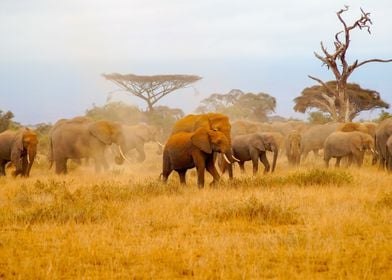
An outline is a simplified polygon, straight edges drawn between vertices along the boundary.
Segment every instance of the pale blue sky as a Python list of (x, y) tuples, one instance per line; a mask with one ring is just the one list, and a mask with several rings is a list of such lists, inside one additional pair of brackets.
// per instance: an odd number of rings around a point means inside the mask
[[(197, 106), (200, 100), (216, 92), (225, 93), (234, 88), (254, 92), (266, 92), (276, 97), (278, 102), (277, 115), (305, 118), (303, 114), (294, 113), (292, 99), (300, 94), (303, 88), (315, 84), (307, 77), (308, 73), (326, 80), (333, 77), (312, 54), (320, 49), (320, 40), (331, 49), (334, 34), (342, 28), (335, 14), (345, 4), (350, 5), (350, 10), (343, 15), (349, 23), (360, 15), (360, 7), (371, 13), (373, 23), (371, 35), (357, 31), (353, 34), (349, 57), (361, 60), (372, 58), (391, 58), (392, 3), (388, 0), (372, 1), (317, 1), (207, 0), (192, 1), (174, 0), (69, 0), (65, 1), (43, 0), (0, 0), (0, 110), (13, 110), (16, 120), (26, 124), (55, 121), (61, 118), (83, 114), (92, 104), (103, 105), (109, 92), (115, 89), (115, 85), (105, 80), (99, 75), (113, 72), (151, 75), (158, 74), (198, 74), (204, 78), (195, 84), (198, 94), (191, 88), (178, 91), (163, 99), (159, 104), (182, 108), (187, 113), (191, 113)], [(392, 104), (392, 63), (386, 64), (375, 63), (364, 66), (353, 75), (351, 81), (380, 92), (384, 100)], [(128, 103), (145, 107), (137, 98), (121, 97)], [(363, 115), (373, 118), (378, 112)]]

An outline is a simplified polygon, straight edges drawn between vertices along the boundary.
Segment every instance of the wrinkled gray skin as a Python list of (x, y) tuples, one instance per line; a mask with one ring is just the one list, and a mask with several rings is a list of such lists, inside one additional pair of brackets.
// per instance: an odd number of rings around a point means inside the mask
[[(263, 164), (265, 168), (264, 173), (270, 172), (270, 165), (266, 155), (266, 151), (270, 151), (274, 153), (272, 167), (271, 171), (272, 173), (275, 169), (278, 155), (279, 147), (273, 135), (269, 133), (251, 133), (251, 134), (236, 136), (232, 141), (232, 145), (233, 155), (237, 160), (238, 158), (241, 171), (245, 172), (244, 165), (245, 161), (252, 161), (253, 165), (253, 174), (255, 175), (258, 170), (258, 161), (260, 160)], [(228, 165), (229, 177), (231, 173), (232, 175), (231, 165)], [(225, 172), (224, 168), (222, 171)]]
[(159, 129), (155, 126), (144, 124), (131, 125), (133, 126), (125, 125), (122, 126), (123, 132), (125, 139), (125, 149), (122, 151), (125, 153), (131, 150), (136, 149), (138, 156), (137, 160), (140, 162), (144, 161), (146, 157), (145, 153), (144, 148), (145, 143), (150, 142), (156, 142), (158, 147), (157, 153), (162, 155), (162, 145), (158, 141), (160, 133)]
[(392, 170), (392, 136), (390, 136), (387, 141), (386, 146), (386, 161), (388, 165), (387, 166), (389, 172), (391, 172)]
[(68, 159), (72, 159), (78, 162), (83, 158), (89, 159), (90, 158), (94, 159), (95, 167), (96, 172), (100, 172), (102, 168), (108, 170), (108, 165), (104, 155), (105, 148), (113, 143), (124, 149), (125, 145), (124, 137), (122, 130), (121, 125), (110, 121), (94, 121), (84, 118), (76, 118), (69, 120), (62, 120), (56, 123), (52, 129), (49, 136), (50, 147), (49, 156), (49, 160), (51, 164), (54, 162), (56, 166), (56, 174), (67, 174), (67, 163)]
[(387, 149), (387, 142), (389, 138), (392, 134), (392, 118), (388, 118), (388, 119), (383, 120), (379, 125), (376, 130), (375, 139), (376, 150), (380, 161), (379, 165), (380, 169), (384, 169), (386, 166), (387, 168), (391, 165), (389, 165)]
[(324, 146), (324, 159), (326, 167), (328, 168), (330, 159), (332, 158), (336, 158), (336, 162), (335, 166), (339, 168), (341, 158), (348, 156), (349, 160), (348, 166), (350, 166), (353, 159), (359, 168), (362, 165), (365, 151), (374, 149), (374, 140), (369, 134), (357, 131), (347, 132), (343, 132), (337, 131), (329, 135), (325, 141)]
[(37, 135), (31, 130), (27, 128), (23, 128), (16, 131), (12, 131), (8, 130), (0, 133), (0, 176), (5, 176), (5, 165), (10, 161), (15, 167), (15, 171), (11, 174), (14, 176), (20, 175), (25, 177), (29, 176), (31, 168), (34, 162), (35, 157), (37, 153), (37, 146), (38, 142)]
[(324, 141), (331, 133), (335, 132), (337, 128), (342, 124), (338, 123), (328, 123), (326, 124), (313, 126), (307, 130), (302, 134), (301, 141), (301, 147), (302, 161), (304, 162), (307, 157), (309, 152), (312, 151), (317, 158), (318, 154), (318, 150), (323, 149)]
[(297, 166), (300, 164), (301, 150), (301, 134), (297, 131), (296, 130), (292, 130), (287, 136), (285, 142), (286, 149), (285, 150), (288, 161), (290, 166)]

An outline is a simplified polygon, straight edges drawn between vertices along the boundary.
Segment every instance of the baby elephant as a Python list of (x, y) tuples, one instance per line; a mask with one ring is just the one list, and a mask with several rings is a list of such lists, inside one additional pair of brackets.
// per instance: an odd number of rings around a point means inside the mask
[(279, 147), (273, 133), (252, 133), (250, 134), (236, 136), (233, 140), (232, 144), (233, 154), (234, 158), (238, 159), (241, 171), (244, 171), (244, 163), (251, 160), (253, 164), (253, 174), (255, 175), (258, 170), (258, 164), (259, 158), (265, 167), (264, 172), (265, 173), (270, 171), (270, 165), (266, 155), (266, 151), (270, 151), (274, 153), (273, 157), (272, 168), (271, 173), (275, 170), (278, 155)]
[(359, 168), (362, 165), (365, 151), (366, 149), (370, 149), (373, 153), (374, 142), (373, 138), (369, 134), (357, 131), (345, 132), (338, 131), (334, 132), (328, 136), (324, 143), (324, 159), (326, 167), (330, 166), (329, 165), (330, 158), (336, 158), (336, 162), (335, 166), (339, 168), (341, 158), (347, 156), (349, 157), (349, 161), (348, 165), (350, 166), (353, 159), (354, 159)]
[(205, 128), (200, 128), (193, 132), (179, 132), (172, 135), (168, 140), (164, 148), (163, 155), (163, 169), (162, 174), (164, 182), (166, 182), (173, 169), (178, 173), (182, 184), (186, 184), (185, 176), (187, 170), (196, 167), (198, 178), (198, 187), (204, 187), (204, 178), (205, 168), (213, 177), (212, 185), (219, 181), (220, 177), (214, 165), (214, 152), (222, 153), (229, 162), (233, 162), (233, 159), (229, 141), (225, 135), (219, 131), (209, 130)]

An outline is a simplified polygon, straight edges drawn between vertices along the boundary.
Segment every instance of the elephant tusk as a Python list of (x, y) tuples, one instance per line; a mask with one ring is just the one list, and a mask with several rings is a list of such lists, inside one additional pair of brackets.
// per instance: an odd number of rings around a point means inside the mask
[(232, 154), (233, 159), (238, 162), (240, 162), (240, 160), (233, 155)]
[(370, 149), (373, 154), (377, 154), (376, 151), (372, 148), (370, 148)]
[(27, 151), (27, 163), (30, 164), (29, 153)]
[(163, 148), (165, 146), (163, 144), (158, 141), (156, 141), (157, 144)]
[(231, 163), (225, 154), (223, 154), (223, 156), (225, 160), (228, 164), (232, 164)]
[(120, 154), (124, 159), (125, 160), (129, 163), (131, 163), (131, 162), (125, 155), (122, 150), (121, 146), (119, 146), (119, 150)]

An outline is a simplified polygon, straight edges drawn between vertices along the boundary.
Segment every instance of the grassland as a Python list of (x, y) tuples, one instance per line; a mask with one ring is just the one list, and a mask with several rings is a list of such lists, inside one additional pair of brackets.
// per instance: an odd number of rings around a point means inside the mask
[(44, 163), (34, 167), (30, 178), (0, 178), (0, 278), (11, 279), (174, 279), (183, 278), (206, 279), (261, 279), (265, 278), (294, 279), (392, 279), (392, 197), (391, 176), (368, 165), (361, 169), (322, 169), (322, 161), (310, 162), (298, 169), (288, 169), (284, 158), (279, 162), (276, 174), (265, 176), (238, 175), (232, 182), (225, 177), (220, 185), (199, 190), (196, 186), (194, 171), (188, 174), (188, 186), (179, 186), (177, 175), (173, 173), (167, 185), (160, 184), (159, 177), (161, 163), (159, 156), (151, 153), (145, 163), (118, 167), (105, 174), (95, 175), (89, 167), (74, 168), (68, 176), (55, 176)]

